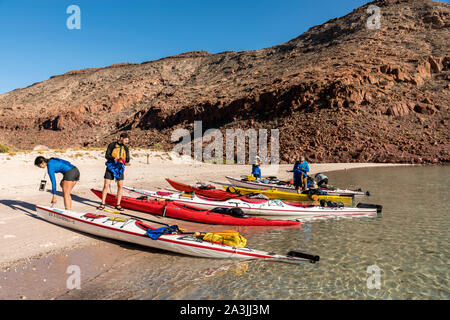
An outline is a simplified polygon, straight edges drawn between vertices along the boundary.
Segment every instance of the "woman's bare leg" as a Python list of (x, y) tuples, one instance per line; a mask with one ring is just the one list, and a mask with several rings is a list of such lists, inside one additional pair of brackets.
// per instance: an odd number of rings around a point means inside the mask
[(70, 210), (72, 209), (72, 205), (71, 192), (77, 181), (62, 181), (62, 186), (64, 201), (65, 208), (66, 210)]

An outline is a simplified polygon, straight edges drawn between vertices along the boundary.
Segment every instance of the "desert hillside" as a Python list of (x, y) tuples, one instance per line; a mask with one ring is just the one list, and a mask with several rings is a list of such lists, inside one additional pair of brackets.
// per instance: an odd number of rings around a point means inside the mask
[[(280, 45), (260, 50), (211, 54), (203, 51), (191, 52), (144, 63), (124, 63), (106, 67), (71, 71), (38, 83), (0, 95), (0, 143), (15, 149), (31, 149), (36, 145), (60, 148), (79, 146), (102, 146), (120, 131), (131, 132), (133, 146), (172, 149), (171, 132), (177, 128), (191, 129), (195, 120), (203, 120), (203, 129), (218, 128), (224, 132), (228, 128), (280, 129), (280, 158), (282, 162), (291, 162), (303, 153), (312, 162), (352, 162), (447, 163), (450, 159), (449, 115), (450, 97), (450, 3), (425, 0), (385, 0), (372, 2), (343, 16), (314, 27), (298, 37)], [(373, 3), (381, 9), (380, 29), (370, 29), (365, 25), (370, 16), (367, 9)]]

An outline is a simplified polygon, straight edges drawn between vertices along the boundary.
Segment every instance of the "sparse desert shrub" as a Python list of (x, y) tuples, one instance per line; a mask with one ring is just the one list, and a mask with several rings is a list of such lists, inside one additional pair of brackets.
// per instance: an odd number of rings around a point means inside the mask
[(0, 144), (0, 153), (8, 153), (9, 151), (9, 147)]

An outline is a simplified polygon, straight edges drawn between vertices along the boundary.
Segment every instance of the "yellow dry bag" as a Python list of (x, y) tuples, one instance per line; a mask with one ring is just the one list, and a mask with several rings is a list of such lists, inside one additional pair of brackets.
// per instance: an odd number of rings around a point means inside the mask
[(245, 247), (246, 243), (247, 240), (241, 235), (236, 231), (232, 230), (225, 230), (223, 231), (215, 231), (206, 233), (203, 237), (203, 240), (206, 241), (224, 244), (225, 245), (239, 247)]

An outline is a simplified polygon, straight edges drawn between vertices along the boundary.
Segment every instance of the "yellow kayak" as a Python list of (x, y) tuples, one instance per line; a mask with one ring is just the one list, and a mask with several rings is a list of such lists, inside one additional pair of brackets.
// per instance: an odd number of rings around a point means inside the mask
[[(270, 189), (265, 189), (261, 190), (246, 188), (239, 187), (223, 186), (223, 188), (230, 192), (243, 194), (256, 193), (260, 193), (266, 196), (270, 199), (280, 199), (290, 201), (312, 201), (311, 196), (306, 194), (299, 194), (290, 192), (280, 191), (274, 188)], [(319, 200), (341, 202), (345, 204), (351, 204), (353, 200), (353, 197), (341, 196), (317, 195)]]

